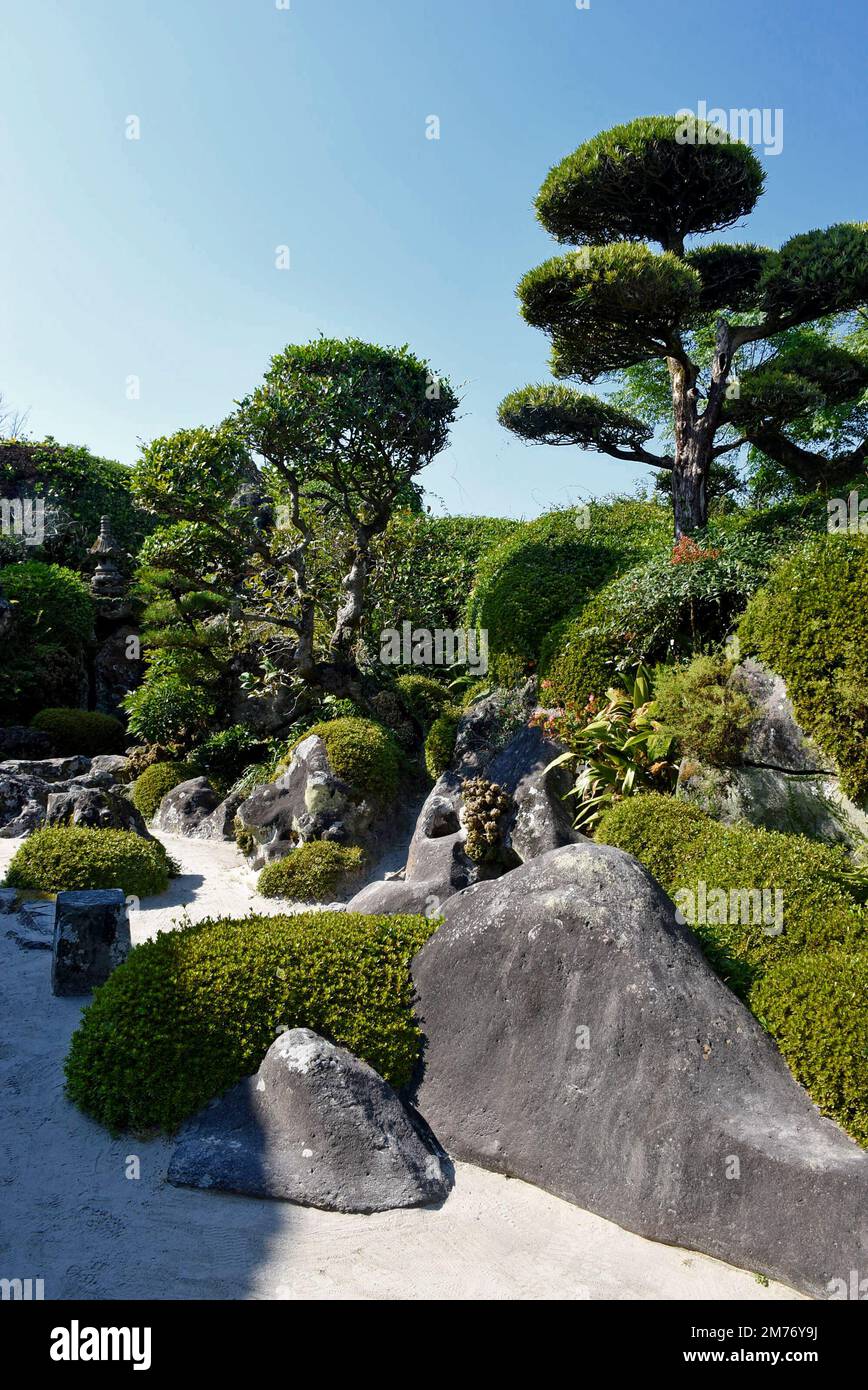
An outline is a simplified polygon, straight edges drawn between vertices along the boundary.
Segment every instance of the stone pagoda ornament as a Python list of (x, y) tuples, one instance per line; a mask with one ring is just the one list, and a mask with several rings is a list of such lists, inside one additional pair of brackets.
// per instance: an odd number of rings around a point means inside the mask
[(124, 553), (112, 533), (110, 517), (104, 515), (101, 519), (99, 535), (90, 549), (90, 554), (97, 556), (97, 564), (90, 583), (91, 592), (95, 597), (108, 598), (121, 598), (126, 590), (126, 582), (118, 562)]

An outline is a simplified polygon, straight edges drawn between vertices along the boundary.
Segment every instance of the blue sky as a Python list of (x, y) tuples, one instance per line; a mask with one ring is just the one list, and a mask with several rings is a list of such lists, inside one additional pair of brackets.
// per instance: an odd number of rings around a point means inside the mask
[[(533, 218), (532, 200), (549, 167), (595, 132), (638, 115), (707, 106), (783, 108), (784, 151), (766, 158), (767, 191), (746, 227), (730, 234), (773, 245), (809, 227), (865, 218), (866, 131), (863, 99), (868, 9), (861, 0), (685, 5), (682, 0), (592, 0), (584, 11), (571, 0), (288, 0), (168, 0), (0, 0), (3, 65), (0, 118), (3, 195), (0, 217), (0, 392), (17, 408), (30, 410), (29, 429), (132, 463), (139, 442), (186, 425), (217, 422), (258, 380), (276, 350), (322, 333), (410, 346), (465, 389), (463, 411), (450, 448), (424, 475), (433, 509), (532, 516), (549, 506), (631, 487), (648, 471), (570, 449), (530, 448), (499, 429), (495, 407), (508, 390), (547, 377), (547, 339), (519, 319), (513, 288), (522, 274), (557, 249)], [(289, 246), (291, 269), (275, 269), (275, 247)], [(439, 117), (440, 140), (426, 140), (426, 118)], [(126, 139), (128, 117), (140, 120), (140, 140)], [(139, 399), (127, 399), (130, 377), (139, 378)]]

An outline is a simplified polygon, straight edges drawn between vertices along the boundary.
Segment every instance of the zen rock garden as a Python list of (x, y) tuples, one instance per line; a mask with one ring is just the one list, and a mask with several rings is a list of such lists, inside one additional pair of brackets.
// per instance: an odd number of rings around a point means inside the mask
[[(22, 1229), (45, 1232), (47, 1202), (69, 1235), (44, 1237), (53, 1297), (83, 1278), (96, 1296), (199, 1296), (296, 1296), (305, 1278), (399, 1295), (403, 1249), (412, 1290), (579, 1297), (622, 1286), (626, 1296), (826, 1298), (868, 1259), (868, 536), (829, 527), (828, 497), (864, 486), (868, 261), (864, 222), (799, 233), (774, 250), (714, 238), (749, 217), (764, 187), (757, 156), (739, 140), (684, 144), (671, 117), (653, 116), (598, 134), (550, 170), (535, 201), (541, 225), (561, 247), (517, 287), (523, 317), (552, 340), (555, 381), (505, 391), (499, 422), (528, 446), (563, 442), (648, 466), (653, 487), (519, 519), (433, 514), (422, 485), (461, 413), (457, 388), (412, 350), (326, 336), (278, 348), (258, 385), (225, 401), (222, 420), (148, 439), (130, 468), (49, 439), (0, 439), (0, 491), (45, 507), (41, 544), (3, 535), (0, 553), (0, 922), (4, 1001), (22, 1036), (5, 1058), (11, 1140), (62, 1175), (63, 1190), (18, 1183)], [(112, 1243), (147, 1250), (142, 1273), (113, 1259)], [(478, 1251), (450, 1285), (448, 1250)], [(584, 388), (615, 377), (616, 399)], [(437, 663), (447, 634), (455, 661)]]

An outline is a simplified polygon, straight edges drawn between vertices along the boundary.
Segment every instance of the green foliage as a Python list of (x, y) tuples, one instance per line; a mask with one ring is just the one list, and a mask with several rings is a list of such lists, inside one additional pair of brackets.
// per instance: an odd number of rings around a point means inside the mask
[(297, 738), (289, 748), (279, 769), (288, 766), (293, 751), (303, 739), (315, 735), (323, 741), (332, 771), (357, 792), (371, 799), (381, 807), (389, 806), (397, 794), (402, 765), (401, 751), (393, 736), (387, 729), (373, 721), (358, 717), (341, 717), (314, 725)]
[(404, 620), (427, 630), (461, 628), (467, 596), (473, 586), (482, 555), (518, 530), (520, 523), (504, 518), (418, 515), (404, 509), (393, 516), (384, 534), (374, 543), (374, 565), (369, 581), (371, 612), (366, 624), (366, 638), (377, 652), (380, 648), (380, 634), (387, 629), (399, 629)]
[(792, 1071), (822, 1111), (836, 1119), (859, 1143), (868, 1144), (868, 951), (835, 948), (819, 953), (809, 953), (775, 963), (754, 985), (749, 999), (753, 1010), (773, 1036)]
[(203, 732), (215, 710), (215, 700), (207, 690), (191, 684), (176, 674), (146, 680), (140, 687), (124, 698), (123, 705), (128, 717), (128, 726), (131, 733), (149, 742), (166, 744), (191, 742)]
[(573, 763), (578, 774), (570, 794), (578, 798), (574, 827), (590, 833), (602, 814), (612, 804), (642, 792), (674, 790), (677, 774), (672, 735), (662, 727), (651, 694), (650, 674), (641, 662), (623, 682), (623, 688), (609, 688), (606, 703), (601, 706), (593, 695), (583, 709), (568, 709), (535, 718), (549, 736), (564, 744), (568, 751), (556, 758), (550, 767)]
[(112, 1130), (171, 1130), (215, 1096), (256, 1069), (280, 1030), (307, 1027), (360, 1056), (395, 1086), (409, 1081), (419, 1052), (420, 1034), (413, 1017), (410, 962), (432, 932), (432, 923), (421, 917), (315, 913), (289, 917), (252, 917), (245, 920), (213, 920), (160, 935), (136, 947), (95, 996), (73, 1038), (66, 1066), (68, 1095), (86, 1112)]
[(18, 849), (8, 868), (6, 882), (11, 887), (48, 893), (70, 890), (121, 888), (125, 895), (142, 898), (161, 893), (166, 889), (173, 866), (161, 844), (132, 832), (110, 829), (92, 829), (69, 825), (46, 827), (35, 831)]
[(841, 223), (822, 230), (814, 230), (791, 237), (767, 263), (760, 286), (764, 310), (772, 320), (786, 320), (793, 317), (800, 323), (832, 313), (838, 314), (859, 308), (868, 300), (868, 224)]
[(408, 674), (397, 677), (395, 687), (404, 710), (416, 721), (423, 731), (427, 731), (449, 701), (451, 694), (445, 685), (432, 678), (419, 675)]
[(55, 753), (60, 756), (79, 754), (90, 757), (105, 754), (115, 754), (123, 751), (127, 740), (123, 724), (118, 719), (98, 712), (67, 708), (50, 708), (41, 710), (31, 721), (31, 727), (44, 732), (50, 736)]
[(90, 637), (93, 625), (93, 606), (87, 587), (81, 578), (71, 570), (60, 565), (31, 560), (8, 565), (0, 569), (0, 585), (14, 609), (16, 637), (23, 642), (32, 642), (42, 645), (81, 645)]
[(583, 703), (591, 693), (598, 694), (628, 665), (639, 660), (669, 660), (694, 653), (724, 637), (766, 575), (771, 561), (771, 546), (763, 537), (745, 529), (724, 530), (715, 524), (693, 542), (667, 549), (608, 583), (576, 616), (553, 626), (541, 644), (540, 672), (550, 683), (554, 699), (562, 703)]
[(132, 475), (132, 491), (142, 507), (163, 517), (190, 522), (199, 522), (211, 529), (215, 517), (226, 511), (241, 483), (254, 472), (246, 447), (236, 431), (228, 423), (215, 428), (198, 427), (177, 431), (174, 435), (155, 439), (144, 447)]
[(157, 811), (164, 796), (176, 786), (189, 779), (193, 774), (189, 766), (183, 763), (173, 762), (156, 762), (147, 767), (138, 777), (133, 785), (131, 794), (133, 802), (146, 821), (150, 821)]
[(685, 256), (685, 263), (700, 275), (699, 311), (703, 313), (721, 310), (746, 311), (754, 308), (758, 300), (758, 286), (764, 270), (775, 253), (766, 248), (750, 244), (719, 243), (695, 249)]
[(93, 606), (86, 586), (76, 573), (59, 565), (29, 560), (0, 567), (0, 592), (4, 593), (12, 608), (13, 626), (4, 638), (3, 661), (0, 665), (0, 722), (19, 722), (28, 720), (34, 710), (48, 703), (60, 705), (75, 703), (81, 696), (84, 678), (83, 651), (93, 627)]
[(760, 921), (695, 924), (694, 929), (716, 969), (744, 996), (753, 981), (774, 961), (838, 945), (862, 948), (868, 941), (868, 914), (857, 902), (858, 891), (851, 882), (851, 864), (845, 851), (796, 836), (744, 826), (725, 827), (689, 804), (674, 798), (650, 796), (620, 803), (603, 816), (595, 838), (636, 855), (680, 906), (679, 894), (685, 890), (698, 892), (698, 884), (728, 892), (779, 888), (783, 895), (784, 932), (770, 935)]
[(360, 875), (365, 863), (365, 854), (359, 847), (345, 847), (330, 841), (315, 841), (302, 845), (282, 859), (269, 864), (258, 874), (257, 891), (265, 897), (289, 899), (300, 902), (328, 902), (340, 897), (345, 889)]
[(719, 767), (736, 765), (740, 761), (756, 711), (747, 693), (732, 682), (732, 663), (723, 654), (700, 654), (687, 665), (659, 668), (655, 674), (654, 691), (658, 716), (674, 736), (682, 754)]
[(758, 656), (784, 678), (799, 724), (839, 766), (843, 790), (858, 800), (868, 795), (868, 540), (858, 535), (828, 535), (812, 539), (778, 563), (768, 582), (755, 596), (740, 622), (739, 635), (743, 651)]
[[(700, 120), (687, 124), (674, 115), (639, 118), (601, 133), (583, 144), (550, 171), (535, 202), (541, 224), (559, 241), (592, 246), (624, 239), (649, 240), (667, 246), (689, 234), (714, 231), (729, 226), (751, 211), (763, 190), (764, 177), (760, 162), (747, 146)], [(711, 138), (700, 144), (703, 134)]]
[(595, 396), (553, 383), (529, 386), (513, 392), (502, 401), (498, 410), (499, 422), (525, 441), (550, 445), (571, 445), (582, 447), (604, 442), (613, 448), (623, 447), (629, 449), (641, 448), (652, 436), (653, 430), (640, 419)]
[(535, 666), (544, 634), (559, 620), (581, 608), (586, 599), (609, 578), (666, 542), (671, 530), (666, 510), (652, 503), (620, 500), (549, 512), (526, 525), (483, 557), (467, 611), (467, 625), (488, 630), (491, 674), (501, 684), (510, 686)]
[(197, 775), (206, 776), (218, 792), (225, 794), (247, 768), (262, 759), (269, 746), (246, 725), (236, 724), (208, 738), (194, 748), (186, 761), (196, 769)]
[(454, 751), (458, 725), (462, 712), (460, 708), (450, 705), (434, 720), (425, 739), (424, 752), (425, 765), (431, 780), (436, 781), (449, 766)]
[(131, 471), (122, 464), (94, 456), (86, 448), (61, 444), (49, 437), (42, 441), (0, 440), (0, 496), (31, 495), (44, 499), (47, 516), (46, 540), (39, 550), (39, 558), (78, 569), (84, 565), (89, 548), (97, 536), (102, 515), (109, 516), (113, 532), (122, 550), (134, 553), (148, 528), (148, 518), (136, 507), (131, 491)]

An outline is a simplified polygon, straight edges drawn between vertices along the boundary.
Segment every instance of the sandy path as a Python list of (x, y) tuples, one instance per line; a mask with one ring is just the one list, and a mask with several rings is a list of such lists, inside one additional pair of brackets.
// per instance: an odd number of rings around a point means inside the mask
[[(0, 1202), (0, 1278), (44, 1278), (46, 1298), (412, 1298), (717, 1299), (787, 1299), (799, 1296), (779, 1285), (762, 1288), (751, 1275), (695, 1253), (650, 1242), (521, 1182), (459, 1164), (455, 1190), (441, 1208), (388, 1213), (365, 1217), (327, 1213), (282, 1203), (171, 1188), (164, 1180), (171, 1145), (161, 1141), (114, 1140), (64, 1100), (61, 1065), (81, 1004), (50, 995), (48, 951), (20, 949), (7, 935), (0, 915)], [(184, 903), (192, 921), (211, 914), (280, 910), (279, 905), (256, 898), (253, 880), (233, 845), (164, 838), (185, 871), (166, 895), (149, 901), (132, 920), (135, 940), (177, 920)], [(16, 846), (0, 840), (0, 870)], [(140, 1177), (127, 1177), (131, 1157), (138, 1160)]]

